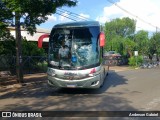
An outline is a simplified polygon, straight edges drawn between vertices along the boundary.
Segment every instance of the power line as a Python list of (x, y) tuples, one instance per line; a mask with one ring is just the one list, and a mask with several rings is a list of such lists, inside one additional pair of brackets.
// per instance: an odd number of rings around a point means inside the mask
[(111, 0), (106, 0), (109, 2), (113, 4), (120, 9), (132, 16), (136, 18), (137, 19), (138, 19), (143, 22), (155, 28), (156, 28), (156, 30), (160, 28), (146, 21), (134, 14), (128, 11), (120, 6), (116, 3), (115, 3)]
[(88, 18), (73, 12), (71, 12), (67, 10), (60, 8), (58, 10), (57, 8), (56, 14), (60, 15), (61, 16), (65, 17), (74, 21), (81, 21), (79, 20), (84, 21), (93, 20)]
[(60, 10), (64, 12), (66, 12), (72, 16), (79, 17), (80, 19), (87, 20), (93, 20), (86, 17), (73, 12), (71, 12), (67, 10), (61, 8), (57, 9)]
[(57, 12), (55, 13), (59, 15), (67, 18), (74, 21), (78, 21), (74, 19), (67, 16), (68, 15), (63, 15), (62, 13), (59, 13)]

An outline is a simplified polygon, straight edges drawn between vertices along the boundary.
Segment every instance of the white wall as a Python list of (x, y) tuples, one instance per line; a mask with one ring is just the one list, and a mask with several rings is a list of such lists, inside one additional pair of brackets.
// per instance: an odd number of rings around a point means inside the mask
[[(28, 33), (28, 32), (22, 29), (21, 34), (21, 35), (27, 39), (27, 41), (38, 41), (38, 38), (42, 35), (48, 33), (49, 35), (50, 31), (50, 30), (43, 29), (39, 28), (37, 28), (37, 33), (33, 33), (35, 34), (32, 36), (29, 34)], [(15, 37), (15, 30), (12, 26), (12, 28), (8, 28), (10, 29), (10, 33)], [(48, 42), (49, 40), (49, 38), (45, 38), (44, 41), (44, 42)]]

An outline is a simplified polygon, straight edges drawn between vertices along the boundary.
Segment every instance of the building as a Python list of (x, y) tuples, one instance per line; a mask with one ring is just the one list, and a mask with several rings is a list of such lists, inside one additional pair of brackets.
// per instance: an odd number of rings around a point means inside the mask
[[(21, 36), (27, 40), (27, 41), (34, 42), (38, 42), (38, 38), (42, 35), (47, 33), (50, 34), (50, 30), (41, 28), (37, 28), (36, 32), (37, 30), (36, 34), (35, 32), (33, 36), (29, 34), (29, 32), (23, 28), (21, 26)], [(44, 42), (43, 45), (43, 49), (44, 47), (47, 51), (49, 38), (45, 38), (43, 42)], [(15, 27), (8, 27), (9, 30), (12, 36), (13, 35), (15, 38)]]
[[(37, 42), (39, 37), (44, 34), (48, 33), (49, 35), (50, 31), (50, 30), (47, 29), (37, 28), (37, 32), (36, 33), (35, 32), (33, 36), (29, 34), (29, 32), (22, 28), (21, 29), (21, 34), (24, 39), (25, 37), (27, 41), (30, 41)], [(9, 29), (11, 34), (15, 37), (15, 27), (8, 27), (8, 29)], [(48, 42), (48, 38), (46, 38), (45, 37), (44, 42)]]

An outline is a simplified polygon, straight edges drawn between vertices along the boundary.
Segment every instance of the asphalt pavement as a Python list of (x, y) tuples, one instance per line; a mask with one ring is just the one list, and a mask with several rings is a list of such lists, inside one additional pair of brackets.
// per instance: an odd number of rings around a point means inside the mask
[[(160, 109), (160, 68), (152, 69), (135, 69), (125, 66), (115, 66), (110, 68), (109, 74), (106, 78), (103, 87), (99, 89), (67, 89), (49, 88), (46, 83), (46, 74), (35, 75), (33, 80), (33, 75), (26, 76), (25, 80), (33, 81), (29, 83), (32, 83), (24, 86), (16, 87), (1, 87), (0, 96), (0, 110), (10, 110), (14, 111), (18, 110), (25, 110), (32, 111), (30, 110), (42, 111), (40, 110), (47, 111), (159, 111)], [(147, 117), (143, 120), (156, 120), (160, 119), (159, 117)], [(125, 120), (139, 120), (139, 117), (133, 117), (131, 118), (123, 118)], [(115, 119), (118, 120), (122, 118), (109, 118), (109, 120)], [(41, 82), (32, 82), (36, 80), (35, 79), (40, 80)], [(93, 118), (97, 120), (99, 119)]]

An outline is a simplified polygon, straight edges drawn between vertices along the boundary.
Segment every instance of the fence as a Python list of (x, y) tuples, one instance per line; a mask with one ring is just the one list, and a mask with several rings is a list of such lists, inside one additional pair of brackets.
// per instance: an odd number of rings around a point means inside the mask
[[(24, 56), (22, 57), (23, 73), (25, 74), (40, 73), (46, 72), (47, 70), (47, 56)], [(0, 71), (10, 71), (11, 74), (14, 75), (16, 74), (16, 57), (14, 56), (0, 56)]]
[[(22, 57), (23, 73), (26, 74), (39, 73), (43, 73), (47, 71), (47, 56), (24, 56)], [(7, 56), (1, 55), (0, 58), (0, 71), (8, 71), (13, 75), (17, 74), (16, 73), (16, 56)], [(106, 57), (104, 58), (105, 60), (105, 64), (108, 65), (114, 66), (117, 65), (123, 65), (127, 63), (126, 59), (125, 59), (121, 57)]]
[(124, 65), (128, 64), (128, 59), (124, 58), (120, 56), (113, 56), (115, 57), (111, 56), (105, 56), (104, 59), (105, 61), (105, 65), (115, 66), (120, 65)]

